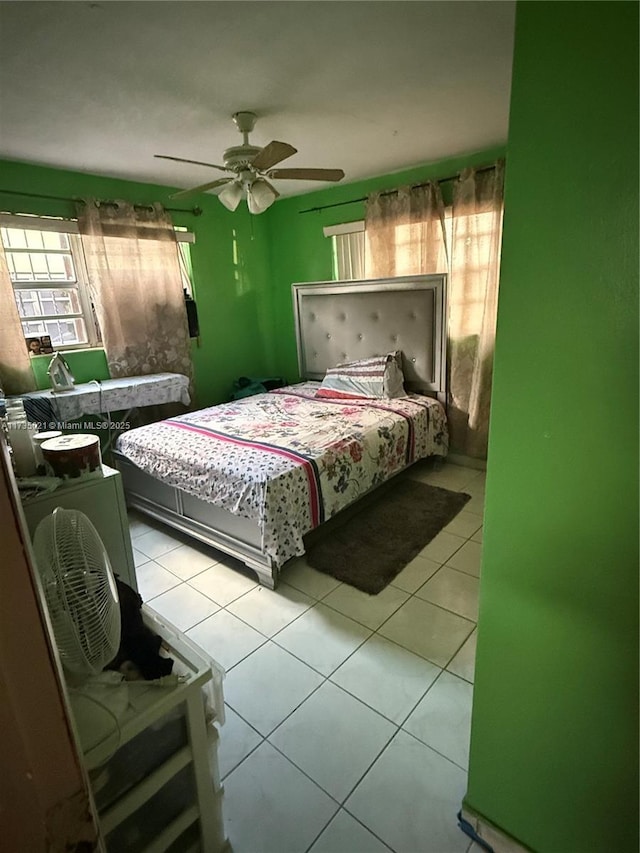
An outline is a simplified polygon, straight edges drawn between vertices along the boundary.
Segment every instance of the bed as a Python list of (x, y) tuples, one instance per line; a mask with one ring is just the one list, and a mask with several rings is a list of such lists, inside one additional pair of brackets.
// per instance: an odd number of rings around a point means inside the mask
[[(293, 284), (294, 313), (301, 382), (135, 429), (119, 436), (113, 460), (122, 475), (128, 505), (236, 558), (256, 572), (260, 583), (274, 589), (283, 564), (304, 552), (304, 535), (420, 459), (447, 454), (447, 426), (443, 403), (446, 391), (445, 346), (446, 276), (436, 275), (370, 281)], [(404, 396), (353, 397), (331, 387), (331, 374), (342, 363), (369, 365), (370, 356), (385, 357), (385, 364), (402, 369)]]

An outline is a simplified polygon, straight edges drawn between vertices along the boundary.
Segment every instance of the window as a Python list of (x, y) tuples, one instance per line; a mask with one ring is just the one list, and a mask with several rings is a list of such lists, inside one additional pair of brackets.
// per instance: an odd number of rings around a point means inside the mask
[[(100, 345), (100, 333), (88, 290), (88, 279), (80, 235), (75, 221), (24, 215), (0, 214), (0, 237), (4, 250), (25, 338), (39, 338), (48, 334), (53, 348), (70, 349)], [(189, 296), (193, 295), (192, 273), (189, 243), (194, 243), (194, 235), (183, 228), (175, 228), (183, 288)]]
[(364, 278), (364, 220), (323, 228), (324, 235), (332, 238), (333, 272), (333, 280), (359, 280)]
[(488, 277), (494, 264), (496, 239), (496, 214), (492, 211), (482, 212), (465, 215), (459, 214), (454, 221), (452, 214), (452, 207), (448, 207), (445, 212), (445, 223), (447, 244), (450, 248), (450, 263), (449, 274), (456, 287), (449, 287), (449, 333), (452, 338), (461, 339), (471, 335), (476, 335), (483, 324), (483, 317), (486, 307)]
[(2, 216), (0, 234), (25, 338), (50, 336), (52, 347), (69, 349), (96, 345), (99, 341), (99, 333), (87, 289), (83, 253), (79, 235), (62, 230), (74, 224), (60, 220), (37, 219), (17, 216)]
[(193, 272), (190, 248), (190, 241), (185, 239), (181, 240), (182, 234), (176, 229), (177, 244), (178, 250), (178, 258), (183, 290), (187, 296), (193, 298)]

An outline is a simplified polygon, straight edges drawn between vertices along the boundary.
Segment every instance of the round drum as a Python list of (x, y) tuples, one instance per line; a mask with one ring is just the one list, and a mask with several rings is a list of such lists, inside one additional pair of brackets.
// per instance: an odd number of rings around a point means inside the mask
[(44, 432), (36, 433), (32, 436), (32, 440), (36, 464), (38, 467), (44, 465), (44, 459), (41, 450), (41, 445), (46, 441), (62, 436), (62, 432), (60, 431), (53, 430)]
[(71, 434), (49, 439), (41, 444), (41, 450), (47, 471), (49, 475), (65, 479), (76, 479), (91, 476), (102, 476), (100, 445), (98, 436), (87, 434)]

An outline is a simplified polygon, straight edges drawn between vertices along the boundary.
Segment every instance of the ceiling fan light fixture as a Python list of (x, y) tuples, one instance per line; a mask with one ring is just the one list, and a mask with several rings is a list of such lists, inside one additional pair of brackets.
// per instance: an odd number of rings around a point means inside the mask
[(221, 203), (231, 211), (235, 211), (242, 199), (246, 196), (249, 211), (253, 214), (259, 214), (269, 208), (280, 194), (269, 181), (273, 179), (301, 180), (310, 181), (340, 181), (344, 176), (344, 171), (340, 169), (312, 168), (272, 168), (297, 153), (297, 149), (285, 142), (274, 140), (261, 147), (249, 144), (249, 134), (253, 130), (257, 116), (252, 111), (240, 111), (233, 114), (233, 119), (243, 138), (242, 144), (228, 148), (223, 152), (224, 165), (220, 165), (168, 155), (153, 155), (161, 159), (210, 167), (229, 173), (234, 176), (221, 178), (173, 193), (170, 197), (176, 198), (204, 192), (226, 185), (218, 195)]
[(261, 178), (256, 178), (247, 189), (247, 204), (249, 211), (253, 214), (258, 214), (263, 212), (271, 206), (277, 198), (277, 194), (267, 181)]
[(243, 197), (243, 189), (240, 183), (232, 180), (218, 195), (219, 200), (229, 211), (235, 211)]

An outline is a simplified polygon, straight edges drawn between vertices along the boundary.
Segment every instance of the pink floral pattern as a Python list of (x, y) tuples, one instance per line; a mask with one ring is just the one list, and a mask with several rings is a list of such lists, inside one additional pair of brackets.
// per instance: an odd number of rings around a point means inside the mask
[(334, 401), (314, 397), (320, 383), (302, 383), (265, 394), (253, 396), (129, 431), (118, 439), (118, 449), (138, 467), (162, 481), (235, 514), (257, 521), (262, 531), (262, 548), (278, 567), (292, 556), (304, 553), (304, 534), (413, 462), (430, 455), (446, 456), (448, 439), (445, 409), (432, 398), (415, 395), (389, 400), (366, 400)]

